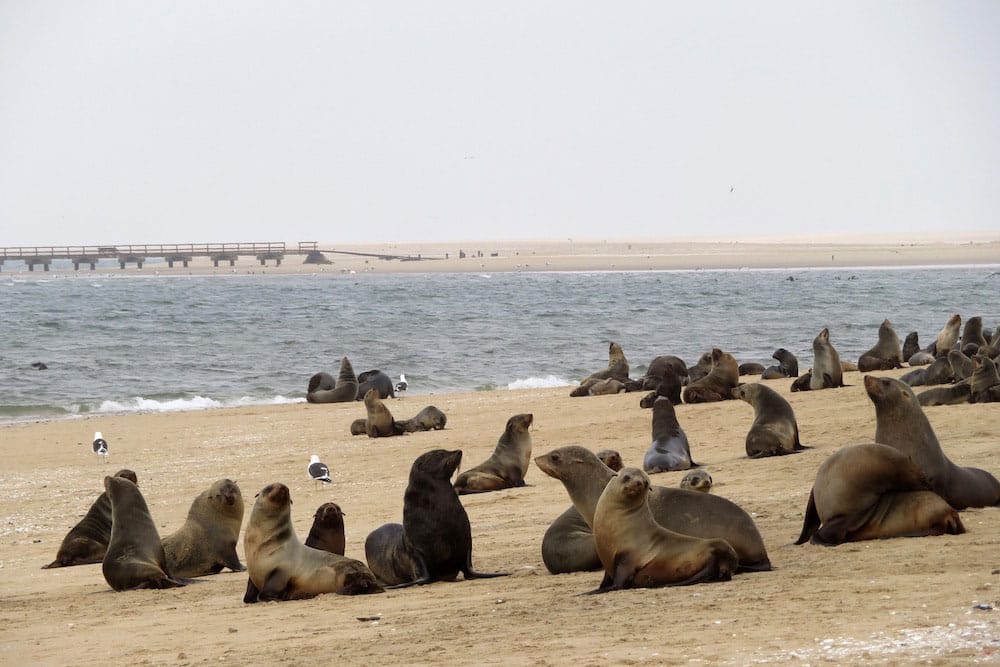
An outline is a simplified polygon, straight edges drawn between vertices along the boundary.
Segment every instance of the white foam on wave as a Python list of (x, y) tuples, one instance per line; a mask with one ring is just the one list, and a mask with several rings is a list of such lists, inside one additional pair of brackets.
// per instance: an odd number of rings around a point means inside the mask
[(574, 383), (554, 375), (548, 375), (544, 377), (531, 377), (523, 379), (518, 379), (508, 384), (507, 388), (510, 390), (547, 388), (569, 386)]
[(223, 401), (201, 396), (195, 396), (191, 398), (180, 398), (163, 401), (141, 397), (137, 397), (124, 401), (117, 401), (107, 400), (102, 402), (95, 412), (100, 413), (162, 412), (170, 412), (247, 406), (254, 405), (279, 405), (305, 402), (305, 398), (292, 398), (278, 395), (268, 399), (246, 396), (236, 399)]

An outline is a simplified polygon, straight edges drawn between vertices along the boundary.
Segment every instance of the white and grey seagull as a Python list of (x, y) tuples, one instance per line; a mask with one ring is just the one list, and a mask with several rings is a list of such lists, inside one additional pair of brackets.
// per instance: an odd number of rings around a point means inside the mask
[(103, 437), (101, 432), (94, 432), (93, 451), (98, 457), (103, 457), (106, 464), (109, 460), (109, 446), (107, 442)]
[(404, 374), (401, 373), (399, 377), (399, 382), (397, 382), (395, 387), (395, 391), (400, 394), (406, 391), (408, 385)]
[(327, 465), (321, 462), (318, 455), (313, 454), (311, 456), (307, 471), (311, 479), (318, 484), (319, 483), (330, 484), (332, 481), (329, 475), (329, 469)]

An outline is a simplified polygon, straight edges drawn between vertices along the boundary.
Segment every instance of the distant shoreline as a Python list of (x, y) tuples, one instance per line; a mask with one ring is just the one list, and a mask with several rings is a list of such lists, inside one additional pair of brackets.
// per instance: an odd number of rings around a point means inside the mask
[(304, 264), (305, 255), (287, 254), (279, 267), (271, 259), (263, 267), (254, 257), (240, 257), (232, 267), (225, 261), (216, 268), (208, 257), (195, 258), (186, 268), (177, 264), (169, 269), (165, 261), (147, 260), (142, 270), (131, 264), (121, 270), (115, 260), (103, 260), (94, 271), (85, 266), (75, 271), (68, 259), (54, 264), (47, 273), (38, 265), (33, 272), (20, 262), (7, 261), (0, 269), (0, 276), (38, 277), (49, 274), (69, 275), (174, 275), (376, 273), (432, 273), (570, 271), (641, 271), (739, 269), (804, 269), (991, 265), (1000, 263), (1000, 231), (939, 235), (915, 234), (913, 239), (884, 235), (860, 237), (798, 239), (791, 237), (765, 239), (638, 241), (569, 241), (419, 242), (341, 245), (324, 243), (319, 246), (353, 252), (426, 257), (421, 260), (401, 261), (351, 255), (327, 254), (330, 264)]

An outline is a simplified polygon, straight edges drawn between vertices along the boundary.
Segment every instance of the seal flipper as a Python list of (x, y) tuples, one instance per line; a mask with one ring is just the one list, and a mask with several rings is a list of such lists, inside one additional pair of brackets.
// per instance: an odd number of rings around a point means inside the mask
[(811, 489), (804, 518), (802, 530), (799, 537), (795, 543), (796, 545), (800, 545), (808, 541), (817, 530), (821, 524), (820, 518), (817, 511), (813, 492)]
[(472, 566), (471, 557), (471, 547), (466, 560), (466, 565), (461, 569), (466, 580), (477, 578), (493, 578), (505, 576), (509, 576), (510, 573), (503, 572), (495, 573), (484, 573), (475, 571)]
[(821, 526), (812, 536), (811, 543), (826, 546), (836, 546), (846, 541), (848, 530), (847, 519), (843, 514), (832, 518)]
[[(246, 571), (247, 568), (241, 563), (234, 547), (232, 553), (227, 555), (222, 564), (223, 566), (228, 568), (234, 572), (239, 572)], [(222, 567), (218, 570), (221, 571)]]
[(258, 592), (257, 601), (279, 601), (287, 599), (287, 593), (289, 582), (289, 576), (278, 567), (269, 573), (262, 587)]
[(259, 591), (250, 578), (248, 576), (248, 582), (247, 587), (243, 601), (246, 604), (251, 604), (259, 602)]

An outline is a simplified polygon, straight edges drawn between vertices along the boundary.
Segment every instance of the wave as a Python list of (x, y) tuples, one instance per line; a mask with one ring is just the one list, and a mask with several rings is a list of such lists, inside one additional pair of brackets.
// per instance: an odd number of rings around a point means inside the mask
[(277, 395), (269, 398), (262, 398), (247, 396), (234, 399), (221, 400), (200, 396), (162, 400), (136, 397), (123, 401), (104, 400), (95, 411), (95, 413), (169, 412), (210, 409), (256, 405), (278, 405), (298, 403), (304, 403), (305, 399)]
[(518, 379), (508, 384), (507, 389), (511, 390), (547, 388), (569, 386), (575, 383), (551, 374), (544, 377), (531, 377), (523, 379)]

